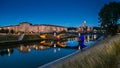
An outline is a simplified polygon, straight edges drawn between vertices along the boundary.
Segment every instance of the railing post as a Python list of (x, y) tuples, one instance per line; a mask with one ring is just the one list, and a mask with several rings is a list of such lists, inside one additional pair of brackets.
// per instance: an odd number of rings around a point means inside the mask
[(56, 44), (54, 44), (54, 47), (56, 47)]
[(79, 38), (81, 34), (79, 32), (78, 34)]
[(54, 32), (54, 37), (56, 37), (56, 32)]
[(79, 51), (81, 48), (79, 44), (78, 49)]

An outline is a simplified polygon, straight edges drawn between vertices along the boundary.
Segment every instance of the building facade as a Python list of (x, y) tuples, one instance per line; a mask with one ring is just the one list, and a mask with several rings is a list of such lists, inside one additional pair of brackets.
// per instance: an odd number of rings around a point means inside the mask
[(27, 22), (23, 22), (18, 25), (10, 26), (1, 27), (4, 29), (15, 30), (13, 31), (20, 32), (24, 32), (31, 33), (31, 32), (35, 33), (39, 33), (52, 32), (56, 31), (57, 32), (63, 31), (67, 31), (67, 28), (62, 26), (51, 25), (43, 24), (39, 24), (33, 25)]
[(93, 27), (87, 26), (86, 25), (86, 21), (83, 21), (82, 26), (78, 27), (77, 30), (78, 32), (82, 32), (86, 31), (89, 32), (93, 30)]

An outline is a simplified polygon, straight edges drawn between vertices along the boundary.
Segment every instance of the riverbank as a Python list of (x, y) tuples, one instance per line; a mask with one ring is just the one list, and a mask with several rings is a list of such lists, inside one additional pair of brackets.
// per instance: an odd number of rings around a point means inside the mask
[(74, 55), (70, 57), (63, 59), (61, 60), (63, 61), (57, 61), (57, 62), (45, 67), (42, 68), (48, 68), (46, 67), (53, 68), (119, 68), (120, 66), (120, 58), (119, 60), (120, 56), (120, 35), (115, 35), (117, 36), (110, 37), (103, 40), (95, 45), (91, 46), (90, 48), (86, 50), (80, 51)]
[(7, 34), (4, 34), (0, 35), (0, 45), (9, 45), (16, 44), (27, 43), (32, 42), (41, 41), (41, 38), (37, 35), (24, 35), (24, 36), (23, 40), (18, 40), (18, 39), (20, 35), (15, 35)]
[(0, 42), (0, 45), (10, 45), (17, 44), (28, 43), (37, 42), (38, 40), (38, 42), (42, 40), (40, 39), (34, 39), (32, 40), (25, 40), (21, 41), (15, 40), (8, 41)]

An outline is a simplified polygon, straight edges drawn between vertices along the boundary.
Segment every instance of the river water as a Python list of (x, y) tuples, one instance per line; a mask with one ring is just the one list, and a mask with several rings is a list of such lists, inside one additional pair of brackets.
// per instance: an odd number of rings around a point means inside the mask
[[(69, 38), (62, 40), (64, 41), (60, 40), (56, 42), (55, 42), (51, 40), (45, 40), (38, 42), (20, 44), (12, 45), (0, 46), (0, 68), (36, 68), (43, 65), (58, 59), (68, 55), (77, 51), (79, 49), (75, 48), (69, 48), (67, 47), (66, 49), (66, 44), (64, 44), (68, 41), (77, 40), (76, 36), (75, 38)], [(92, 44), (93, 42), (94, 44), (94, 42), (98, 36), (96, 35), (87, 35), (86, 34), (85, 39), (84, 41), (86, 46), (88, 46)]]

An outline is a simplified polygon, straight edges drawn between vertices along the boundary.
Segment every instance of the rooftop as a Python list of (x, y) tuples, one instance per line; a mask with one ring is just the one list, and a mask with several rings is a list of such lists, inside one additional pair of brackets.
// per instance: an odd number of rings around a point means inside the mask
[(32, 24), (28, 22), (22, 22), (18, 25), (15, 25), (3, 26), (0, 27), (6, 27), (19, 26), (21, 24), (29, 24), (33, 26), (50, 26), (61, 27), (65, 27), (63, 26), (56, 25), (46, 24)]

